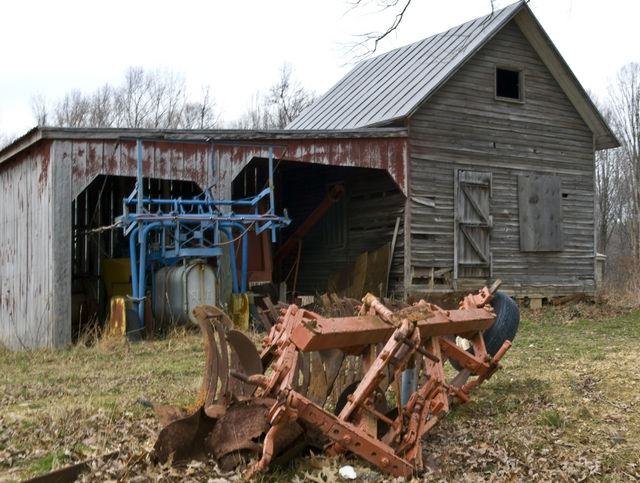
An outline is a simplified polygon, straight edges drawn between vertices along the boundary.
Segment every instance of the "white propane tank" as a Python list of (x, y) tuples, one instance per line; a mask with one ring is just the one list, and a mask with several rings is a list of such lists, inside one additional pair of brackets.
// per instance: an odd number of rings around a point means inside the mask
[(197, 306), (205, 304), (216, 305), (217, 284), (214, 269), (203, 260), (196, 259), (186, 263), (180, 263), (159, 269), (154, 276), (154, 286), (152, 296), (152, 305), (154, 316), (161, 327), (165, 327), (171, 323), (186, 324), (191, 323), (198, 324), (191, 311)]

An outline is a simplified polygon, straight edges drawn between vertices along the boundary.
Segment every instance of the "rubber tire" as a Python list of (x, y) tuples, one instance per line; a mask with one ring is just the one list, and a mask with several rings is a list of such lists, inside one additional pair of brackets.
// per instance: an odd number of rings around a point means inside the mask
[[(493, 308), (496, 315), (496, 319), (492, 326), (483, 332), (483, 337), (487, 353), (493, 356), (496, 354), (506, 340), (513, 341), (519, 325), (520, 315), (517, 304), (508, 296), (501, 292), (495, 292), (490, 304)], [(455, 361), (450, 360), (451, 364), (458, 370), (462, 369)], [(473, 346), (467, 352), (474, 354)]]

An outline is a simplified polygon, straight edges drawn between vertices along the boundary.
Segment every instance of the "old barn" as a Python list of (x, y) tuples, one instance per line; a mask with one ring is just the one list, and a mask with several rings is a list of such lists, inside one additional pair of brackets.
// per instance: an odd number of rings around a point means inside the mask
[(404, 297), (409, 294), (475, 288), (494, 278), (502, 278), (505, 293), (540, 298), (575, 293), (595, 294), (594, 151), (618, 145), (616, 139), (525, 3), (518, 3), (480, 19), (360, 63), (284, 131), (166, 131), (148, 130), (35, 128), (0, 152), (0, 341), (11, 348), (60, 347), (69, 343), (81, 325), (94, 316), (103, 317), (113, 285), (105, 283), (105, 267), (129, 255), (121, 231), (96, 229), (112, 225), (136, 180), (136, 140), (143, 140), (142, 169), (149, 195), (188, 198), (211, 186), (218, 199), (242, 198), (259, 192), (267, 181), (268, 151), (275, 157), (275, 207), (292, 219), (291, 226), (279, 233), (274, 246), (256, 236), (254, 246), (262, 255), (252, 262), (249, 283), (286, 281), (299, 294), (316, 294), (331, 289), (355, 290), (366, 286)]

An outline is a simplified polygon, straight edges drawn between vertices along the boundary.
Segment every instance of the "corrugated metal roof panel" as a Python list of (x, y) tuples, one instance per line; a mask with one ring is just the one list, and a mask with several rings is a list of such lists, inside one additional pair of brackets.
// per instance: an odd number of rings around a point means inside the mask
[(520, 1), (486, 16), (471, 21), (415, 43), (394, 50), (360, 63), (322, 97), (289, 125), (287, 129), (348, 129), (382, 124), (397, 119), (406, 117), (460, 67), (463, 62), (487, 41), (507, 22), (511, 19), (524, 4)]

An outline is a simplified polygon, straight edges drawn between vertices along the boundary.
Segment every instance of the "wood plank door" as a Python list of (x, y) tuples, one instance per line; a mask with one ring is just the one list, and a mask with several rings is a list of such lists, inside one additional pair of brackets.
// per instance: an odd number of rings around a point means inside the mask
[(487, 279), (492, 275), (491, 270), (492, 266), (490, 237), (493, 221), (490, 212), (491, 184), (491, 173), (461, 170), (457, 170), (455, 175), (454, 208), (454, 280), (466, 278), (478, 278)]

